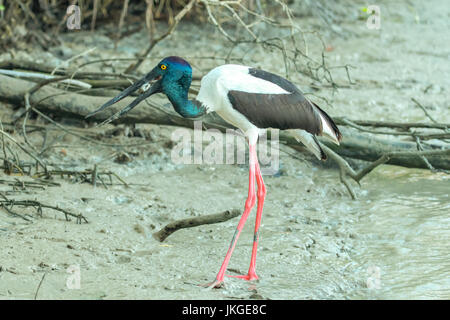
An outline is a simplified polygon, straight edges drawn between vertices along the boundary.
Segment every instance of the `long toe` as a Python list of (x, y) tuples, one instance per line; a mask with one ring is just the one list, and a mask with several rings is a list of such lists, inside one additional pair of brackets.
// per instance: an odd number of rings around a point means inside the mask
[(227, 275), (225, 276), (231, 277), (243, 279), (249, 281), (257, 280), (259, 279), (256, 273), (250, 273), (246, 275)]
[(221, 288), (225, 285), (224, 284), (223, 280), (214, 280), (216, 281), (198, 285), (207, 288), (214, 288), (216, 289)]

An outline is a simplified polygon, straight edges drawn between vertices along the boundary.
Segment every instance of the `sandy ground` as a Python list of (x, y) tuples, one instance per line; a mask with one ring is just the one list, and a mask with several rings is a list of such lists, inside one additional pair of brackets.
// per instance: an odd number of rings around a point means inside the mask
[[(0, 299), (33, 299), (42, 279), (37, 299), (253, 299), (426, 298), (450, 298), (449, 231), (450, 224), (449, 175), (390, 166), (380, 167), (363, 180), (361, 188), (355, 188), (359, 199), (353, 202), (339, 181), (336, 170), (320, 163), (307, 154), (298, 154), (299, 160), (284, 152), (280, 154), (281, 175), (264, 177), (268, 191), (263, 215), (257, 270), (260, 280), (252, 284), (228, 277), (224, 289), (208, 290), (197, 285), (213, 280), (225, 253), (237, 222), (237, 218), (224, 223), (180, 230), (161, 243), (152, 238), (152, 233), (173, 220), (243, 207), (247, 194), (248, 170), (247, 165), (176, 165), (171, 162), (171, 134), (175, 128), (138, 124), (141, 129), (152, 132), (153, 141), (123, 136), (102, 138), (103, 142), (125, 144), (123, 148), (107, 148), (66, 134), (47, 155), (47, 160), (65, 168), (80, 169), (97, 167), (115, 172), (130, 184), (129, 189), (118, 183), (107, 188), (56, 178), (61, 186), (18, 196), (59, 206), (87, 216), (89, 224), (67, 223), (59, 213), (46, 210), (42, 219), (26, 209), (20, 212), (32, 214), (32, 224), (0, 212)], [(427, 121), (426, 115), (409, 100), (414, 97), (428, 107), (428, 111), (441, 122), (449, 122), (450, 54), (448, 34), (450, 10), (442, 1), (415, 2), (407, 3), (382, 4), (381, 30), (368, 30), (362, 20), (348, 21), (342, 25), (352, 33), (344, 38), (331, 34), (325, 39), (334, 49), (326, 54), (332, 64), (350, 64), (355, 66), (351, 75), (356, 84), (335, 92), (326, 88), (314, 93), (331, 100), (333, 107), (323, 107), (332, 115), (345, 115), (355, 119)], [(191, 30), (196, 26), (184, 25), (178, 33), (159, 46), (158, 55), (210, 55), (212, 51), (220, 55), (222, 43), (206, 30)], [(138, 48), (132, 43), (146, 34), (139, 34), (124, 40), (116, 52), (108, 38), (99, 35), (78, 40), (68, 35), (64, 49), (73, 54), (95, 45), (103, 49), (87, 58), (131, 56)], [(229, 267), (245, 273), (250, 259), (254, 218), (253, 214), (245, 226)], [(247, 56), (248, 61), (275, 72), (277, 58), (257, 50)], [(209, 40), (200, 48), (184, 48), (180, 38), (194, 43), (203, 37)], [(132, 155), (132, 161), (122, 164), (115, 162), (116, 152), (125, 151)], [(292, 79), (308, 92), (310, 81), (300, 77)], [(41, 133), (31, 133), (30, 141), (39, 145), (42, 141)], [(79, 274), (80, 289), (73, 289), (72, 279)], [(337, 72), (336, 80), (345, 84), (346, 74)], [(148, 61), (141, 69), (150, 69), (154, 61)], [(201, 61), (193, 63), (194, 67), (207, 68)], [(305, 22), (317, 23), (316, 19), (308, 18)], [(42, 58), (47, 59), (51, 53), (42, 53)], [(1, 179), (14, 179), (1, 173)], [(109, 127), (92, 130), (104, 132)]]

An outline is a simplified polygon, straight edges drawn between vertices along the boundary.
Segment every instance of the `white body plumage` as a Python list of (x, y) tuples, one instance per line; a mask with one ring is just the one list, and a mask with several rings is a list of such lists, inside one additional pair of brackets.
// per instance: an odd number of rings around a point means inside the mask
[[(250, 67), (240, 65), (228, 64), (214, 68), (202, 78), (200, 90), (196, 98), (206, 108), (208, 113), (214, 111), (226, 121), (232, 124), (243, 131), (248, 137), (250, 143), (255, 144), (259, 136), (265, 128), (260, 128), (254, 124), (244, 115), (233, 107), (228, 95), (232, 91), (237, 91), (252, 94), (262, 94), (261, 97), (273, 95), (285, 95), (296, 94), (286, 90), (276, 83), (267, 80), (260, 77), (256, 77), (250, 74)], [(315, 141), (312, 134), (302, 129), (290, 129), (290, 131), (297, 140), (301, 142), (320, 159), (321, 155), (320, 148)], [(337, 136), (324, 117), (319, 112), (322, 128), (322, 134), (330, 138), (338, 144)], [(283, 105), (273, 105), (273, 109), (278, 109), (281, 114), (283, 111)]]

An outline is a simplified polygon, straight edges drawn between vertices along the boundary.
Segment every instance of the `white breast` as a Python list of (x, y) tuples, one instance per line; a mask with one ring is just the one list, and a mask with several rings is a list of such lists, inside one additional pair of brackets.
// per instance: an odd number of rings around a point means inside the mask
[(228, 97), (228, 92), (233, 90), (254, 93), (277, 94), (290, 94), (287, 91), (275, 84), (260, 78), (255, 77), (249, 74), (250, 67), (238, 65), (233, 65), (229, 64), (220, 66), (213, 69), (206, 75), (202, 79), (199, 93), (195, 99), (199, 101), (205, 106), (208, 112), (214, 111), (226, 121), (241, 129), (242, 132), (248, 137), (251, 144), (255, 144), (262, 129), (258, 128), (254, 125), (243, 115), (234, 109), (231, 104)]

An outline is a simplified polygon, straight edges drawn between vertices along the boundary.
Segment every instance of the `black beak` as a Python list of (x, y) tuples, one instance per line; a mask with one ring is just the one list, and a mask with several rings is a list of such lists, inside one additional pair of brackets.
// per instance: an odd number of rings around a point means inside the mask
[(132, 93), (137, 90), (140, 89), (151, 81), (157, 79), (157, 80), (149, 89), (145, 91), (136, 98), (133, 102), (123, 109), (116, 113), (100, 124), (101, 125), (106, 124), (117, 119), (132, 109), (139, 104), (139, 103), (155, 93), (161, 92), (161, 83), (160, 79), (161, 77), (158, 73), (159, 69), (155, 68), (144, 77), (123, 91), (115, 97), (104, 104), (101, 107), (85, 116), (86, 119), (96, 114), (110, 106), (118, 102)]

